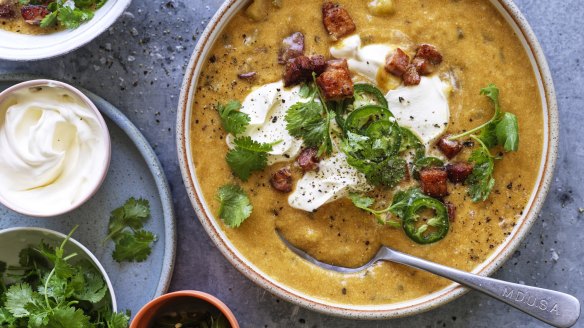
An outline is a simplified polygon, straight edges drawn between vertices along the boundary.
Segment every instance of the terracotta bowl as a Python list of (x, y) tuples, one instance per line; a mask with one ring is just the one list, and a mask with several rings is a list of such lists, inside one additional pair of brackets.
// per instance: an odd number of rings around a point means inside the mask
[(226, 317), (232, 328), (238, 328), (240, 327), (235, 317), (230, 309), (221, 301), (212, 295), (198, 291), (179, 291), (163, 295), (153, 300), (144, 306), (136, 315), (130, 324), (130, 328), (149, 328), (151, 321), (162, 307), (172, 301), (178, 298), (192, 298), (205, 301), (216, 308)]
[[(185, 74), (178, 110), (177, 135), (177, 143), (180, 165), (184, 182), (194, 208), (200, 221), (213, 241), (226, 258), (241, 272), (255, 283), (281, 298), (309, 309), (328, 314), (350, 318), (371, 319), (383, 319), (409, 316), (432, 309), (451, 301), (464, 294), (468, 290), (457, 284), (452, 284), (445, 288), (429, 295), (405, 302), (390, 304), (363, 306), (333, 303), (303, 293), (277, 281), (250, 263), (228, 239), (204, 200), (194, 165), (191, 150), (191, 121), (193, 106), (200, 74), (212, 47), (231, 18), (248, 4), (248, 0), (227, 0), (210, 21), (206, 29), (200, 38)], [(529, 57), (534, 74), (537, 79), (542, 103), (544, 122), (542, 133), (544, 137), (543, 150), (538, 178), (530, 199), (520, 219), (508, 238), (493, 252), (489, 258), (474, 269), (473, 273), (485, 276), (492, 274), (511, 256), (524, 238), (537, 218), (551, 184), (558, 148), (559, 125), (557, 104), (551, 75), (543, 51), (527, 21), (516, 6), (511, 0), (490, 0), (515, 32)]]

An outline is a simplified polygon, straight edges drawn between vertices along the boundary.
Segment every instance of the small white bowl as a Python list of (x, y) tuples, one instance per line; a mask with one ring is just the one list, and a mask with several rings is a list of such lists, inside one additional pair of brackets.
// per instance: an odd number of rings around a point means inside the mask
[[(110, 163), (111, 157), (111, 141), (108, 128), (103, 117), (93, 102), (78, 89), (68, 84), (62, 82), (51, 80), (40, 79), (23, 82), (15, 85), (7, 89), (0, 93), (0, 108), (4, 101), (9, 100), (11, 94), (23, 89), (39, 87), (48, 87), (61, 88), (67, 91), (72, 95), (76, 97), (93, 112), (101, 128), (104, 138), (105, 150), (105, 155), (102, 162), (99, 166), (99, 170), (93, 173), (98, 177), (86, 192), (78, 197), (76, 201), (72, 202), (69, 206), (65, 208), (41, 211), (30, 208), (25, 208), (15, 204), (0, 194), (0, 203), (14, 211), (25, 215), (43, 218), (48, 217), (52, 217), (67, 213), (79, 207), (92, 197), (99, 189), (106, 178)], [(0, 118), (0, 129), (4, 121), (4, 118)]]
[[(5, 262), (8, 266), (13, 265), (19, 266), (19, 251), (30, 246), (38, 246), (42, 241), (57, 246), (67, 237), (63, 234), (49, 229), (29, 227), (18, 227), (0, 230), (0, 261)], [(98, 270), (102, 276), (108, 288), (113, 312), (117, 312), (117, 303), (115, 294), (110, 280), (104, 268), (93, 254), (84, 246), (71, 237), (65, 246), (65, 254), (77, 253), (78, 254), (73, 261), (85, 259), (89, 260)]]
[(29, 61), (50, 58), (65, 54), (74, 50), (90, 42), (106, 30), (117, 20), (130, 4), (132, 0), (108, 0), (102, 8), (98, 9), (92, 19), (73, 30), (65, 30), (43, 35), (28, 35), (20, 33), (12, 32), (0, 29), (0, 59), (19, 61)]

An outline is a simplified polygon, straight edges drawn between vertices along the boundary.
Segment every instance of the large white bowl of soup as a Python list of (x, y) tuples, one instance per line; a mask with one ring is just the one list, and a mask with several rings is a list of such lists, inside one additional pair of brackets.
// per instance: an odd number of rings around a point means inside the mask
[(348, 275), (327, 271), (299, 258), (284, 245), (276, 232), (320, 261), (354, 268), (367, 262), (382, 244), (454, 268), (489, 276), (513, 253), (536, 219), (551, 183), (558, 143), (558, 114), (552, 80), (544, 55), (528, 23), (511, 1), (482, 0), (438, 1), (417, 0), (337, 1), (228, 1), (224, 3), (201, 36), (185, 75), (178, 113), (177, 143), (183, 178), (199, 220), (224, 256), (249, 279), (281, 298), (313, 310), (338, 316), (368, 319), (401, 317), (427, 311), (461, 296), (467, 289), (436, 276), (392, 263), (379, 263), (361, 273)]
[(50, 58), (68, 53), (90, 42), (110, 27), (123, 13), (130, 4), (132, 0), (76, 0), (0, 0), (0, 59), (18, 61), (26, 61)]

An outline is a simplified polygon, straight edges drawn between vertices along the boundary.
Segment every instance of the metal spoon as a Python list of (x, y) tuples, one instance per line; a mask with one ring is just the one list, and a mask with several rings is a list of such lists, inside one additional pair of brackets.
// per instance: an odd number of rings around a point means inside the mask
[(580, 303), (574, 296), (551, 290), (511, 283), (469, 273), (441, 265), (393, 250), (383, 245), (375, 256), (366, 264), (357, 268), (349, 268), (336, 266), (321, 262), (294, 246), (283, 237), (279, 230), (275, 231), (287, 247), (303, 259), (322, 268), (346, 274), (357, 273), (365, 270), (379, 261), (388, 261), (402, 264), (436, 274), (488, 295), (520, 310), (544, 322), (556, 327), (566, 328), (575, 325), (580, 315)]

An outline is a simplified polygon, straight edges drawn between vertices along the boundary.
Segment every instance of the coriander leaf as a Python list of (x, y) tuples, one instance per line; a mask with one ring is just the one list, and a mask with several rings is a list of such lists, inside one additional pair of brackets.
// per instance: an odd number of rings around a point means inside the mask
[(54, 11), (47, 15), (41, 20), (40, 25), (41, 28), (45, 28), (50, 27), (56, 24), (57, 22), (58, 11)]
[(58, 20), (65, 28), (70, 29), (74, 29), (80, 26), (82, 23), (92, 19), (94, 15), (93, 11), (89, 10), (84, 10), (76, 8), (75, 9), (69, 8), (71, 7), (61, 5), (58, 10)]
[(234, 174), (242, 180), (247, 181), (252, 172), (264, 169), (267, 165), (267, 152), (271, 151), (274, 144), (260, 143), (253, 140), (248, 136), (247, 136), (234, 139), (235, 148), (230, 150), (226, 156), (226, 160)]
[(44, 278), (46, 285), (41, 285), (38, 289), (39, 293), (53, 299), (58, 303), (61, 303), (72, 296), (74, 291), (68, 283), (68, 278), (61, 278), (56, 275), (47, 274)]
[(10, 312), (6, 309), (2, 307), (0, 307), (0, 326), (5, 327), (14, 327), (15, 325), (16, 318), (14, 318)]
[(404, 159), (396, 157), (391, 157), (379, 163), (364, 159), (359, 159), (349, 155), (347, 158), (348, 163), (366, 176), (368, 182), (377, 186), (385, 186), (390, 188), (394, 187), (405, 178), (406, 170), (406, 162)]
[(221, 187), (218, 191), (216, 197), (220, 203), (219, 216), (228, 227), (235, 228), (239, 227), (252, 213), (253, 207), (248, 197), (241, 187), (229, 184)]
[(484, 143), (487, 148), (491, 148), (497, 145), (498, 142), (496, 134), (496, 130), (497, 122), (493, 121), (483, 127), (483, 128), (478, 136), (480, 140)]
[(238, 111), (241, 107), (241, 103), (238, 101), (232, 100), (225, 105), (217, 104), (216, 108), (219, 113), (222, 124), (224, 128), (227, 132), (235, 135), (243, 133), (246, 129), (250, 121), (250, 118), (248, 114)]
[(106, 321), (107, 327), (108, 328), (127, 328), (130, 319), (129, 315), (128, 315), (124, 313), (114, 313), (110, 314)]
[(100, 272), (88, 261), (84, 260), (77, 263), (80, 270), (77, 278), (85, 283), (80, 285), (73, 295), (77, 299), (87, 301), (95, 304), (101, 301), (105, 296), (108, 290), (108, 288)]
[(20, 284), (15, 284), (10, 287), (6, 293), (6, 298), (5, 307), (14, 317), (18, 318), (27, 317), (31, 314), (27, 308), (27, 306), (35, 301), (39, 297), (36, 297), (30, 285), (26, 283)]
[(370, 206), (374, 204), (374, 199), (369, 197), (364, 196), (354, 193), (350, 193), (349, 196), (355, 206), (361, 209), (368, 210)]
[(424, 197), (429, 197), (424, 195), (419, 188), (411, 188), (404, 191), (400, 191), (395, 194), (392, 201), (391, 210), (392, 213), (401, 218), (404, 218), (408, 207), (411, 205), (414, 200)]
[(500, 120), (497, 124), (495, 129), (495, 133), (498, 144), (502, 145), (507, 152), (514, 151), (518, 150), (519, 137), (518, 124), (517, 117), (513, 114), (508, 112), (504, 112)]
[(482, 147), (473, 151), (469, 159), (474, 165), (473, 171), (466, 181), (469, 187), (468, 192), (471, 197), (473, 202), (484, 201), (487, 199), (495, 183), (493, 176), (494, 164), (494, 159), (491, 155), (486, 147), (482, 146)]
[[(448, 138), (452, 140), (467, 136), (476, 133), (476, 132), (481, 131), (481, 135), (480, 138), (487, 146), (492, 145), (493, 140), (492, 134), (494, 134), (495, 126), (501, 118), (501, 112), (499, 98), (499, 90), (494, 84), (490, 84), (486, 87), (480, 90), (480, 94), (488, 97), (494, 105), (495, 111), (491, 119), (484, 123), (479, 126), (467, 131), (454, 136)], [(485, 129), (488, 131), (482, 131), (481, 130)]]
[(496, 86), (496, 85), (491, 83), (486, 87), (482, 89), (481, 88), (480, 94), (486, 96), (491, 100), (494, 105), (495, 109), (495, 113), (493, 117), (492, 121), (497, 120), (498, 120), (501, 113), (499, 98), (499, 90)]
[(300, 97), (305, 98), (309, 98), (315, 92), (314, 88), (314, 84), (303, 83), (299, 91), (299, 93)]
[(53, 311), (49, 317), (49, 322), (45, 328), (91, 328), (92, 326), (89, 321), (89, 317), (84, 314), (83, 310), (70, 307), (65, 307), (61, 308), (58, 308)]
[(118, 233), (128, 227), (135, 230), (142, 229), (145, 223), (148, 219), (150, 215), (149, 201), (141, 198), (136, 200), (134, 197), (130, 197), (123, 206), (115, 209), (111, 212), (110, 221), (108, 228), (109, 235), (104, 239), (106, 240), (110, 238), (116, 240), (118, 236)]
[(414, 150), (414, 155), (413, 153), (415, 159), (419, 159), (425, 156), (426, 152), (426, 149), (423, 143), (416, 134), (409, 129), (408, 128), (400, 127), (401, 141), (399, 152), (400, 153), (410, 150)]
[(135, 232), (122, 231), (121, 238), (116, 242), (116, 246), (112, 257), (118, 262), (128, 261), (129, 262), (141, 262), (145, 261), (152, 251), (151, 247), (156, 238), (153, 233), (145, 230), (139, 230)]

